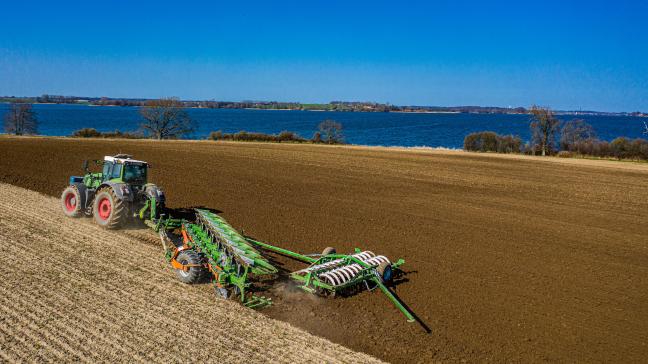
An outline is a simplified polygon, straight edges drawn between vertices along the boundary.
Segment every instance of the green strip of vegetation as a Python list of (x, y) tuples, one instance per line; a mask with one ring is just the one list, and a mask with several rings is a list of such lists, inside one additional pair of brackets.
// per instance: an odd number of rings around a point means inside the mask
[[(598, 139), (592, 126), (583, 120), (577, 119), (564, 122), (557, 119), (551, 110), (534, 106), (531, 110), (532, 116), (530, 126), (532, 137), (528, 143), (523, 144), (518, 136), (502, 136), (490, 131), (483, 131), (467, 135), (464, 140), (464, 150), (480, 152), (515, 153), (531, 155), (554, 155), (567, 158), (572, 157), (629, 160), (648, 160), (648, 140), (640, 138), (633, 139), (622, 137), (617, 138), (609, 142)], [(648, 135), (648, 125), (644, 125), (647, 133)]]
[(132, 132), (123, 132), (116, 130), (113, 132), (100, 132), (93, 128), (84, 128), (74, 132), (72, 135), (73, 137), (92, 138), (113, 138), (136, 139), (142, 139), (146, 137), (142, 133)]

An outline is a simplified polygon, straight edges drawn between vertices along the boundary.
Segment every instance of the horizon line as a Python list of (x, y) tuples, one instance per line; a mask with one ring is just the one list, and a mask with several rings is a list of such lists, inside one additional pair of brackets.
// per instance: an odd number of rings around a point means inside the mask
[[(339, 103), (344, 104), (368, 104), (399, 107), (402, 108), (443, 108), (447, 109), (458, 108), (481, 108), (483, 109), (492, 108), (508, 110), (523, 109), (527, 110), (533, 106), (538, 106), (551, 109), (553, 112), (564, 113), (589, 113), (612, 114), (637, 114), (647, 115), (648, 111), (644, 112), (640, 110), (630, 111), (615, 111), (572, 109), (554, 109), (550, 106), (530, 103), (531, 106), (506, 106), (486, 105), (488, 106), (466, 104), (462, 105), (451, 105), (447, 106), (439, 105), (416, 105), (412, 104), (406, 105), (393, 104), (388, 102), (366, 101), (353, 101), (333, 100), (326, 102), (279, 101), (275, 100), (249, 100), (243, 99), (239, 101), (208, 99), (186, 99), (176, 96), (169, 96), (156, 98), (144, 97), (122, 97), (65, 95), (44, 93), (38, 96), (30, 96), (0, 95), (0, 99), (34, 99), (48, 97), (82, 100), (86, 99), (91, 100), (99, 100), (103, 99), (110, 100), (141, 101), (157, 100), (167, 98), (174, 98), (181, 102), (207, 102), (230, 103), (266, 103), (310, 105), (314, 104), (325, 105), (330, 105)], [(37, 104), (57, 104), (57, 102), (34, 102)], [(129, 105), (119, 105), (122, 106), (131, 106)]]

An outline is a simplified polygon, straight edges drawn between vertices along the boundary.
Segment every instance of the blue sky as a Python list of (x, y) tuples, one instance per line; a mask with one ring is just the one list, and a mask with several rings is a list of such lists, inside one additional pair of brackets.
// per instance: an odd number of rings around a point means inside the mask
[(324, 102), (335, 100), (388, 102), (399, 105), (471, 105), (528, 106), (534, 103), (560, 109), (588, 109), (618, 111), (648, 111), (648, 1), (539, 1), (532, 4), (515, 1), (490, 2), (446, 1), (407, 2), (355, 1), (172, 2), (115, 0), (111, 1), (3, 2), (0, 26), (0, 95), (28, 95), (53, 94), (122, 97), (148, 97), (177, 96), (184, 99), (261, 100)]

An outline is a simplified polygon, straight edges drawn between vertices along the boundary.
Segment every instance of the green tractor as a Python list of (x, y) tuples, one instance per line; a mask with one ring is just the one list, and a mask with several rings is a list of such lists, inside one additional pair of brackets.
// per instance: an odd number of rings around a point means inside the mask
[(106, 229), (117, 229), (123, 226), (136, 217), (150, 224), (157, 220), (164, 209), (165, 197), (163, 191), (155, 185), (147, 182), (148, 162), (132, 159), (131, 155), (120, 154), (113, 156), (105, 156), (103, 161), (93, 161), (98, 165), (103, 165), (102, 172), (92, 173), (88, 167), (88, 161), (84, 161), (83, 168), (85, 172), (84, 176), (70, 176), (70, 184), (63, 192), (61, 196), (61, 203), (64, 214), (70, 217), (93, 216), (97, 224)]

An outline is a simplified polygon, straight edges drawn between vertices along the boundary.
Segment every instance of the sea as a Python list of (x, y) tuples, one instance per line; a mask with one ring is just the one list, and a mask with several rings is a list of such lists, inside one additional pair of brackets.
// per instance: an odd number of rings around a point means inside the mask
[[(332, 119), (342, 124), (345, 141), (351, 144), (377, 146), (432, 147), (461, 148), (466, 135), (473, 132), (489, 130), (501, 134), (517, 135), (526, 141), (530, 138), (530, 116), (521, 114), (424, 113), (333, 112), (282, 110), (230, 109), (187, 109), (188, 114), (196, 124), (195, 132), (185, 137), (195, 139), (206, 138), (212, 130), (229, 133), (241, 131), (268, 133), (278, 133), (285, 130), (295, 132), (304, 138), (311, 138), (316, 131), (319, 123), (327, 119)], [(95, 106), (64, 104), (35, 104), (33, 108), (39, 121), (38, 134), (50, 136), (69, 136), (76, 130), (83, 128), (94, 128), (103, 132), (116, 131), (137, 131), (142, 121), (138, 107)], [(600, 139), (609, 141), (620, 136), (632, 138), (644, 137), (644, 123), (648, 118), (624, 116), (580, 115), (557, 115), (563, 121), (579, 118), (591, 124)], [(0, 116), (4, 116), (10, 105), (0, 103)]]

